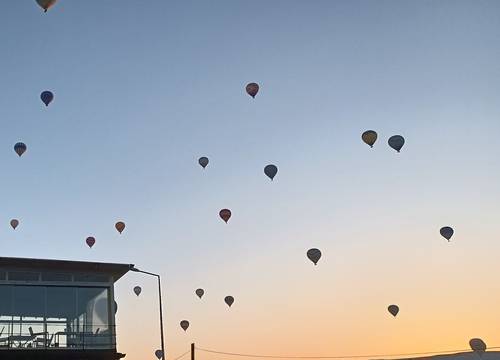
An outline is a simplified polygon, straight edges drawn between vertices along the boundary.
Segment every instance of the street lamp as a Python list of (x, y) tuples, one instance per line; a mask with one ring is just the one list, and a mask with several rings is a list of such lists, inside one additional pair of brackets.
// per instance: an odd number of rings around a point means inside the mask
[(159, 301), (159, 308), (160, 326), (161, 342), (162, 360), (165, 360), (164, 336), (163, 329), (162, 303), (161, 284), (161, 282), (160, 275), (152, 273), (138, 269), (133, 265), (130, 266), (130, 271), (137, 272), (157, 277), (158, 281)]

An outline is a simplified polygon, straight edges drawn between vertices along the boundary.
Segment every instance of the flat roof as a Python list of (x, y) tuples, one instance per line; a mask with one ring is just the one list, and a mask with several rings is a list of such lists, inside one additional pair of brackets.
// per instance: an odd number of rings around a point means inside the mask
[(70, 272), (74, 273), (78, 272), (85, 273), (98, 273), (112, 275), (115, 282), (129, 271), (133, 264), (104, 263), (98, 262), (74, 261), (66, 260), (44, 259), (20, 258), (4, 257), (0, 257), (0, 268), (29, 270), (63, 272)]

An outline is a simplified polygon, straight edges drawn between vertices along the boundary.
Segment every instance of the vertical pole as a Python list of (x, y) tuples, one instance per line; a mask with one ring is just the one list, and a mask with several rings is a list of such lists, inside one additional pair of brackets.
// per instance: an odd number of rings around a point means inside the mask
[(195, 345), (193, 342), (191, 345), (191, 360), (195, 360)]
[(162, 305), (161, 286), (161, 282), (160, 277), (158, 274), (158, 278), (159, 298), (159, 302), (160, 322), (160, 328), (161, 340), (162, 360), (165, 360), (165, 352), (164, 341), (163, 324)]

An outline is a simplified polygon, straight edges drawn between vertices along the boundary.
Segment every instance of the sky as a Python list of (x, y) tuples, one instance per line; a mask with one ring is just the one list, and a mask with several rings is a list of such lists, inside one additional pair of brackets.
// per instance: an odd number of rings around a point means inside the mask
[[(0, 162), (3, 175), (0, 190), (0, 241), (3, 256), (47, 258), (127, 263), (162, 275), (167, 355), (172, 360), (189, 349), (191, 342), (202, 348), (239, 353), (311, 356), (408, 352), (466, 349), (470, 338), (479, 336), (490, 346), (500, 346), (499, 216), (500, 210), (498, 135), (500, 131), (500, 2), (495, 0), (343, 1), (127, 0), (75, 1), (61, 0), (45, 15), (32, 0), (5, 2), (0, 13), (0, 120)], [(153, 358), (159, 346), (158, 304), (155, 279), (131, 272), (116, 283), (118, 350), (133, 360)], [(363, 130), (375, 129), (380, 137), (372, 150), (360, 140)], [(398, 133), (407, 140), (400, 154), (388, 147), (387, 139)], [(324, 253), (316, 267), (306, 258), (306, 250), (315, 247)], [(38, 99), (42, 90), (52, 90), (56, 98), (48, 108)], [(273, 163), (280, 169), (272, 183), (262, 172), (265, 165)], [(254, 100), (245, 93), (246, 83), (259, 82), (261, 90)], [(438, 234), (441, 226), (453, 226), (455, 234), (449, 243)], [(217, 216), (220, 209), (231, 208), (233, 215), (227, 225)], [(20, 159), (12, 149), (19, 140), (29, 147)], [(197, 360), (233, 359), (199, 352)], [(386, 311), (389, 304), (398, 304), (401, 310), (395, 319)], [(120, 236), (113, 227), (121, 219), (128, 226)], [(206, 155), (211, 162), (204, 171), (196, 161)], [(230, 310), (222, 301), (227, 294), (236, 298)], [(21, 220), (16, 232), (8, 226), (12, 217)], [(85, 245), (87, 235), (97, 238), (92, 250)], [(185, 318), (192, 324), (186, 333), (178, 325)], [(200, 286), (206, 290), (202, 301), (193, 292)], [(144, 289), (138, 298), (131, 289), (138, 284)]]

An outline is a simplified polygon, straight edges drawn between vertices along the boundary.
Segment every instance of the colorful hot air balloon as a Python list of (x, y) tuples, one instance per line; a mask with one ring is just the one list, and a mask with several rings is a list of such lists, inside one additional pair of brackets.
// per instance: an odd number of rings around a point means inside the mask
[(138, 296), (141, 294), (142, 290), (143, 289), (139, 286), (135, 286), (133, 289), (134, 293)]
[(313, 265), (317, 265), (317, 264), (320, 259), (322, 255), (321, 251), (318, 249), (314, 248), (307, 250), (307, 257), (315, 264)]
[(476, 352), (480, 355), (481, 355), (486, 351), (487, 347), (486, 343), (481, 339), (479, 338), (474, 338), (469, 341), (469, 344), (472, 350)]
[(43, 12), (47, 12), (47, 10), (55, 4), (57, 0), (36, 0), (36, 1), (40, 7), (45, 11)]
[(277, 166), (271, 164), (266, 166), (265, 165), (264, 171), (265, 175), (267, 175), (272, 181), (276, 175), (278, 171), (278, 170)]
[(227, 224), (229, 220), (230, 219), (232, 214), (230, 210), (228, 209), (221, 209), (219, 213), (220, 216)]
[(362, 140), (371, 147), (374, 145), (377, 139), (377, 134), (375, 131), (371, 130), (366, 130), (362, 135)]
[(23, 155), (27, 149), (27, 146), (23, 143), (21, 142), (19, 142), (15, 144), (14, 147), (15, 152), (17, 153), (19, 157)]
[(197, 296), (201, 299), (202, 298), (204, 294), (204, 290), (200, 288), (197, 288), (195, 292)]
[(198, 161), (199, 165), (200, 165), (204, 168), (206, 168), (206, 167), (209, 163), (209, 159), (206, 157), (200, 157)]
[(231, 296), (226, 296), (224, 300), (226, 304), (230, 307), (231, 307), (234, 302), (234, 298)]
[(43, 103), (47, 106), (53, 101), (54, 97), (53, 93), (49, 91), (43, 91), (40, 96), (41, 99)]
[(163, 355), (163, 351), (161, 350), (156, 350), (155, 352), (155, 356), (156, 356), (158, 360), (162, 359)]
[(393, 135), (395, 136), (391, 136), (388, 141), (389, 146), (395, 150), (399, 153), (401, 149), (405, 143), (405, 139), (400, 135)]
[(10, 222), (11, 227), (15, 230), (19, 224), (19, 221), (16, 219), (12, 219)]
[(453, 228), (446, 226), (441, 228), (440, 231), (441, 236), (442, 236), (449, 241), (450, 241), (451, 237), (453, 236), (454, 232)]
[(256, 83), (248, 83), (246, 87), (246, 91), (253, 99), (256, 96), (259, 90), (259, 85)]
[(189, 321), (185, 320), (182, 320), (180, 323), (181, 328), (185, 331), (188, 329), (190, 324)]
[(120, 221), (115, 224), (115, 226), (116, 230), (121, 234), (125, 228), (125, 223), (121, 221)]
[(399, 307), (396, 305), (391, 305), (387, 307), (389, 308), (388, 309), (389, 313), (395, 317), (396, 317), (399, 312)]
[(87, 245), (91, 248), (93, 247), (96, 241), (94, 237), (87, 237), (86, 242)]

